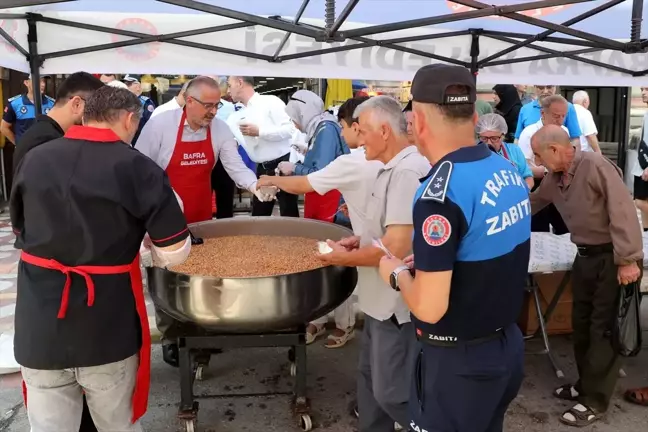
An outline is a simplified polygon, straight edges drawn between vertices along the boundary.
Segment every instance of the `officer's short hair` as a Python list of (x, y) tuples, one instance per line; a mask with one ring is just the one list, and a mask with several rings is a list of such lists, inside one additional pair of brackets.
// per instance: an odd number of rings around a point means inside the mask
[(137, 118), (141, 118), (142, 110), (140, 99), (127, 89), (108, 86), (104, 86), (96, 91), (86, 100), (84, 115), (85, 122), (98, 122), (113, 123), (118, 120), (123, 111), (135, 114)]
[(98, 78), (86, 72), (78, 72), (70, 75), (61, 83), (56, 95), (56, 105), (62, 105), (66, 103), (75, 96), (79, 96), (86, 100), (95, 91), (105, 86)]
[(355, 110), (353, 116), (355, 119), (359, 118), (361, 114), (368, 111), (389, 124), (394, 133), (400, 136), (403, 136), (407, 134), (407, 122), (405, 117), (402, 112), (402, 108), (400, 102), (389, 96), (380, 95), (370, 98), (358, 106)]
[(354, 117), (354, 112), (357, 107), (369, 99), (369, 96), (360, 96), (358, 97), (354, 97), (347, 100), (339, 107), (337, 115), (339, 121), (344, 120), (347, 126), (351, 126), (353, 123), (358, 121), (357, 117)]
[(546, 110), (550, 108), (554, 103), (561, 103), (565, 105), (566, 106), (568, 106), (568, 101), (561, 95), (559, 95), (555, 94), (557, 95), (548, 96), (541, 100), (541, 106), (542, 110)]

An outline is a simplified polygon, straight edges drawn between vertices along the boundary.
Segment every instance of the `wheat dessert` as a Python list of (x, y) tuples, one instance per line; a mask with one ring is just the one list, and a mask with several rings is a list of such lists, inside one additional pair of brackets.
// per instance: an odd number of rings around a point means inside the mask
[(296, 273), (316, 269), (326, 265), (317, 258), (317, 241), (311, 238), (256, 235), (243, 235), (212, 238), (206, 238), (203, 245), (193, 246), (190, 255), (185, 263), (171, 268), (175, 272), (191, 275), (229, 278), (236, 277), (265, 277)]

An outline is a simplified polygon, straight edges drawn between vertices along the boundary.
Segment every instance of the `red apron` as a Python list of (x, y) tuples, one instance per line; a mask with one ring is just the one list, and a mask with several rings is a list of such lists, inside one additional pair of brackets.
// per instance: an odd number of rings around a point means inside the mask
[[(90, 308), (94, 304), (95, 288), (91, 275), (111, 275), (129, 273), (137, 313), (139, 318), (142, 334), (142, 343), (139, 353), (139, 362), (132, 402), (132, 422), (134, 423), (144, 415), (147, 410), (150, 382), (151, 336), (144, 295), (139, 253), (131, 264), (115, 266), (80, 266), (72, 267), (66, 266), (52, 259), (46, 259), (29, 254), (23, 251), (21, 255), (21, 260), (34, 266), (59, 271), (66, 275), (66, 281), (63, 289), (60, 307), (57, 318), (61, 319), (65, 318), (68, 306), (72, 272), (85, 278), (87, 290), (87, 304)], [(27, 407), (27, 390), (24, 381), (22, 384), (24, 401)]]
[(304, 211), (304, 217), (306, 218), (329, 222), (333, 222), (340, 204), (341, 194), (338, 190), (332, 190), (324, 195), (321, 195), (316, 192), (312, 192), (305, 194)]
[(207, 126), (207, 135), (205, 140), (194, 142), (188, 142), (182, 141), (182, 136), (187, 113), (183, 112), (172, 157), (166, 169), (172, 187), (183, 201), (185, 218), (188, 224), (205, 221), (212, 219), (212, 195), (211, 174), (215, 164), (215, 157), (212, 144), (211, 129)]

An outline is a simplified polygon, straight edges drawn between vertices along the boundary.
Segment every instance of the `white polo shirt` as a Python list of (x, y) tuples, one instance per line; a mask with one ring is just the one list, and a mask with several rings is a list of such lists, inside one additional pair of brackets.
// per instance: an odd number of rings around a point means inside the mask
[(252, 161), (259, 163), (272, 161), (290, 153), (291, 147), (290, 140), (296, 128), (285, 111), (286, 106), (281, 99), (275, 96), (255, 93), (244, 108), (231, 114), (227, 120), (227, 124), (233, 130), (237, 130), (243, 124), (255, 124), (259, 129), (259, 136), (255, 137), (239, 135), (237, 137)]
[(592, 152), (593, 150), (588, 141), (586, 137), (599, 134), (592, 115), (590, 111), (581, 105), (574, 103), (573, 105), (576, 112), (578, 121), (582, 134), (580, 137), (581, 147), (581, 151), (588, 151)]
[[(534, 134), (543, 127), (543, 122), (541, 120), (536, 123), (530, 125), (525, 128), (522, 132), (518, 140), (518, 144), (524, 155), (527, 160), (534, 161), (535, 157), (532, 150), (531, 144), (531, 140)], [(568, 129), (564, 125), (560, 127), (569, 134)]]
[(174, 96), (171, 100), (157, 107), (152, 113), (150, 118), (153, 118), (160, 114), (164, 112), (170, 111), (183, 108), (178, 104), (176, 96), (175, 98)]
[[(150, 158), (165, 170), (171, 160), (175, 147), (178, 131), (183, 110), (177, 109), (164, 112), (149, 120), (146, 124), (137, 142), (136, 149)], [(257, 180), (256, 175), (244, 163), (238, 151), (236, 141), (226, 123), (218, 118), (214, 118), (211, 124), (212, 147), (214, 152), (215, 160), (220, 159), (226, 171), (238, 187), (250, 190)], [(201, 128), (195, 131), (190, 128), (189, 124), (185, 121), (182, 134), (182, 140), (188, 142), (195, 142), (205, 140), (207, 135), (207, 128)]]

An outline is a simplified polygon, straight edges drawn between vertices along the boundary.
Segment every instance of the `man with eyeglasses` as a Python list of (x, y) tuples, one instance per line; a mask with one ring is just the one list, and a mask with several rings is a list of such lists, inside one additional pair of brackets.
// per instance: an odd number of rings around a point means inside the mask
[[(537, 161), (532, 149), (531, 143), (533, 137), (543, 126), (552, 125), (560, 127), (571, 136), (568, 127), (564, 126), (571, 105), (563, 96), (554, 94), (543, 98), (541, 104), (541, 118), (536, 122), (526, 127), (520, 135), (518, 143), (531, 169), (535, 180), (532, 192), (536, 190), (548, 172), (548, 169)], [(550, 204), (532, 216), (531, 227), (533, 232), (550, 232), (553, 227), (553, 234), (560, 235), (568, 233), (569, 231), (562, 217), (553, 204)], [(580, 139), (575, 140), (571, 139), (572, 145), (580, 147)], [(523, 109), (532, 104), (528, 104), (523, 107)]]
[[(149, 157), (166, 171), (172, 187), (180, 197), (184, 205), (185, 218), (188, 224), (212, 220), (212, 193), (211, 174), (217, 160), (220, 159), (226, 171), (238, 186), (251, 191), (260, 202), (273, 201), (276, 188), (257, 189), (257, 176), (244, 163), (237, 149), (236, 141), (227, 124), (216, 117), (221, 98), (220, 85), (212, 77), (200, 76), (192, 80), (187, 87), (185, 94), (185, 108), (168, 111), (154, 117), (145, 125), (138, 142), (137, 149)], [(175, 340), (181, 333), (181, 327), (175, 320), (156, 310), (158, 328), (163, 336), (163, 356), (166, 363), (178, 367), (178, 350)]]
[[(234, 102), (241, 102), (246, 107), (235, 112), (229, 117), (227, 122), (231, 129), (238, 133), (234, 133), (252, 161), (257, 164), (256, 176), (268, 175), (274, 177), (276, 169), (281, 162), (289, 162), (291, 149), (291, 139), (296, 129), (285, 111), (286, 107), (282, 100), (275, 96), (258, 94), (254, 88), (254, 77), (229, 76), (228, 83), (230, 94)], [(280, 190), (277, 196), (281, 216), (299, 217), (298, 196)], [(252, 216), (271, 216), (274, 208), (274, 201), (264, 202), (254, 199), (252, 211)]]
[[(557, 87), (552, 85), (536, 85), (535, 88), (537, 99), (524, 105), (520, 111), (515, 136), (516, 144), (520, 139), (520, 137), (525, 128), (534, 124), (541, 120), (541, 114), (542, 102), (545, 98), (556, 95)], [(577, 114), (573, 104), (568, 102), (568, 108), (567, 113), (563, 120), (563, 125), (567, 128), (570, 138), (575, 145), (579, 145), (582, 132), (578, 120)]]

